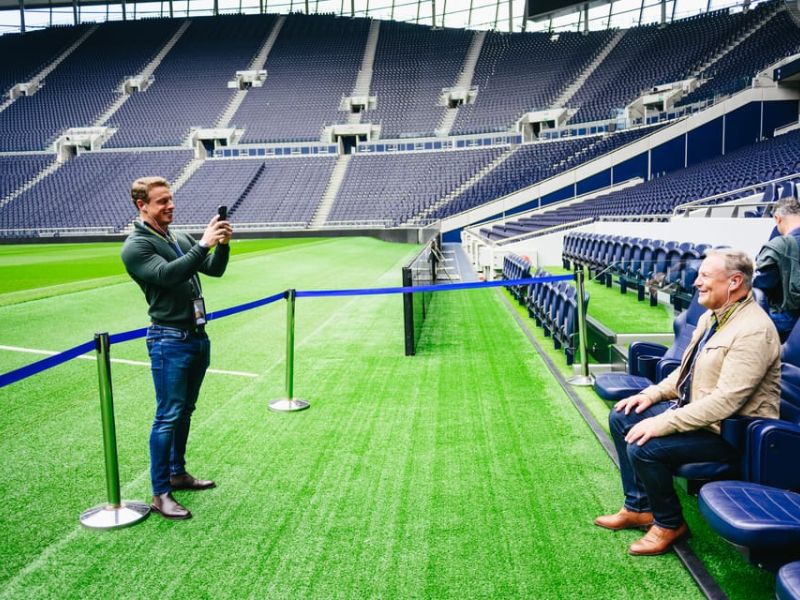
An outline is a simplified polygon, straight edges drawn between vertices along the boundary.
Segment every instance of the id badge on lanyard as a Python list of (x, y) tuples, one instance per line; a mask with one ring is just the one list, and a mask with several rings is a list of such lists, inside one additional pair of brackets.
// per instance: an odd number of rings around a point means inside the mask
[[(201, 293), (200, 292), (199, 281), (196, 280), (197, 275), (193, 275), (191, 282), (196, 295), (192, 302), (192, 313), (195, 325), (200, 326), (207, 324), (205, 303)], [(173, 245), (179, 257), (184, 255), (177, 241), (177, 240), (173, 240)]]

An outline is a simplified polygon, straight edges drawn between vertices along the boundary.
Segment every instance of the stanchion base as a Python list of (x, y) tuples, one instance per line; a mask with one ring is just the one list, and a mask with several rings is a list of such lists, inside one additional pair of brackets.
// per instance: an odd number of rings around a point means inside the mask
[(309, 402), (299, 399), (294, 398), (292, 399), (284, 398), (272, 401), (269, 405), (269, 409), (276, 412), (293, 412), (303, 410), (309, 408), (310, 406)]
[(593, 385), (595, 381), (594, 375), (590, 374), (586, 376), (576, 375), (566, 381), (573, 386), (585, 387), (589, 387)]
[(136, 502), (123, 501), (120, 506), (115, 506), (108, 504), (100, 505), (87, 510), (80, 515), (80, 521), (83, 526), (94, 529), (111, 529), (127, 527), (135, 524), (149, 516), (150, 510), (150, 506), (144, 503)]

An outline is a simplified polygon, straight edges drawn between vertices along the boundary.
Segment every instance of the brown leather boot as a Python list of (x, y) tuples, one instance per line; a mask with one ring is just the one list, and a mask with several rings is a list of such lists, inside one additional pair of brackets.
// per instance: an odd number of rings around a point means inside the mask
[(170, 485), (175, 490), (192, 490), (194, 491), (210, 489), (216, 487), (215, 482), (211, 480), (204, 480), (198, 479), (187, 473), (182, 473), (184, 474), (170, 476)]
[(630, 546), (628, 551), (632, 555), (637, 555), (646, 556), (663, 554), (672, 548), (673, 544), (688, 536), (689, 534), (688, 526), (684, 523), (676, 529), (670, 529), (654, 525), (648, 530), (647, 534)]
[(612, 530), (635, 529), (646, 529), (653, 524), (653, 514), (650, 512), (635, 512), (623, 507), (618, 513), (611, 515), (603, 515), (595, 519), (594, 524)]
[(176, 520), (188, 519), (192, 517), (191, 512), (174, 499), (171, 492), (158, 495), (152, 497), (151, 508), (165, 518)]

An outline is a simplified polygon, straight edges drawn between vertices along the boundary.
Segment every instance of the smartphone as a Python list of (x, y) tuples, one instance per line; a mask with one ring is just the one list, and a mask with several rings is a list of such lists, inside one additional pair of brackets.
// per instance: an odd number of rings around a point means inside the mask
[(220, 205), (218, 208), (219, 221), (226, 221), (227, 219), (227, 206), (225, 205)]

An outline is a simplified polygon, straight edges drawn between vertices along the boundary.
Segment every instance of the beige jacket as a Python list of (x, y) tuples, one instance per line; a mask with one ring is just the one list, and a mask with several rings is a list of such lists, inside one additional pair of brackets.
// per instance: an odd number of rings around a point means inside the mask
[[(680, 408), (665, 411), (654, 418), (659, 436), (705, 428), (719, 434), (721, 420), (734, 415), (778, 418), (780, 395), (780, 344), (776, 330), (770, 318), (753, 299), (751, 294), (733, 313), (722, 327), (712, 335), (697, 357), (691, 387), (691, 402)], [(645, 389), (641, 392), (656, 402), (679, 398), (677, 383), (685, 363), (709, 326), (712, 312), (708, 310), (700, 319), (691, 341), (682, 358), (682, 365), (661, 382)]]

